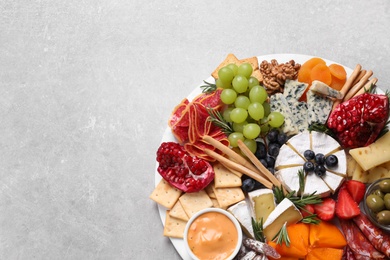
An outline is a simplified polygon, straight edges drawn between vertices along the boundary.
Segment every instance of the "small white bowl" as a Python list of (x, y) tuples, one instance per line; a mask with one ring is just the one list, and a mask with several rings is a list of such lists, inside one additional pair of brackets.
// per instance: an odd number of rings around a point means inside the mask
[(243, 234), (242, 235), (242, 230), (240, 225), (237, 219), (230, 213), (225, 210), (217, 208), (207, 208), (202, 210), (201, 210), (192, 216), (187, 223), (184, 232), (184, 236), (183, 238), (186, 250), (192, 259), (196, 260), (200, 260), (199, 259), (192, 251), (189, 246), (187, 236), (188, 238), (188, 232), (190, 227), (194, 221), (196, 219), (200, 216), (206, 213), (212, 212), (216, 212), (221, 214), (229, 218), (233, 223), (237, 231), (238, 236), (237, 239), (237, 243), (233, 252), (226, 260), (231, 260), (236, 256), (239, 251), (241, 247)]

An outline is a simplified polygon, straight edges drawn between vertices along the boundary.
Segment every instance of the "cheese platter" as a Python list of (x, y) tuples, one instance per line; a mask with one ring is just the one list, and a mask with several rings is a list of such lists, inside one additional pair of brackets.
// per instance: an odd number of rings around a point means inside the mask
[[(283, 192), (298, 195), (300, 182), (299, 175), (290, 174), (309, 167), (323, 168), (305, 163), (316, 159), (307, 159), (305, 152), (310, 149), (317, 155), (323, 155), (322, 161), (327, 160), (322, 174), (305, 174), (305, 186), (299, 195), (309, 196), (315, 194), (320, 199), (332, 198), (334, 202), (340, 188), (346, 180), (354, 180), (368, 184), (382, 177), (390, 176), (390, 165), (385, 165), (390, 159), (380, 158), (381, 173), (373, 167), (363, 169), (357, 161), (362, 160), (357, 154), (354, 159), (348, 152), (370, 145), (366, 143), (355, 147), (350, 137), (341, 135), (347, 130), (340, 131), (337, 140), (316, 130), (307, 131), (308, 126), (319, 122), (323, 124), (329, 122), (330, 112), (341, 113), (336, 108), (345, 96), (353, 97), (362, 94), (361, 89), (365, 86), (376, 84), (377, 78), (370, 79), (372, 72), (363, 70), (360, 65), (352, 69), (330, 60), (320, 58), (335, 76), (332, 83), (327, 82), (327, 77), (323, 72), (326, 68), (319, 66), (321, 70), (318, 74), (321, 80), (312, 80), (308, 83), (304, 82), (305, 76), (303, 72), (298, 79), (298, 71), (303, 71), (302, 64), (318, 59), (317, 57), (297, 54), (271, 54), (256, 57), (256, 64), (251, 63), (253, 59), (244, 59), (242, 63), (252, 64), (251, 76), (260, 80), (267, 92), (267, 102), (261, 101), (262, 105), (269, 102), (269, 112), (280, 112), (283, 116), (283, 124), (279, 126), (267, 125), (269, 129), (276, 128), (287, 137), (279, 147), (274, 148), (276, 156), (271, 156), (274, 160), (271, 167), (264, 168), (265, 163), (258, 165), (242, 147), (243, 142), (239, 140), (237, 146), (224, 149), (235, 142), (234, 138), (218, 135), (218, 141), (212, 138), (208, 139), (210, 134), (215, 136), (211, 126), (205, 127), (209, 132), (201, 128), (204, 138), (202, 145), (187, 146), (183, 152), (192, 151), (212, 162), (215, 173), (208, 183), (196, 184), (205, 186), (199, 190), (203, 193), (198, 196), (198, 192), (189, 191), (185, 192), (180, 185), (171, 190), (167, 191), (169, 177), (163, 175), (159, 169), (160, 163), (156, 162), (155, 189), (149, 198), (157, 202), (158, 211), (164, 228), (164, 235), (168, 237), (182, 259), (191, 259), (183, 239), (175, 233), (178, 225), (183, 229), (190, 216), (203, 208), (220, 207), (231, 213), (240, 221), (238, 208), (251, 208), (246, 204), (252, 204), (253, 210), (248, 216), (256, 216), (257, 209), (258, 215), (267, 210), (255, 208), (252, 199), (272, 193), (272, 187), (281, 186)], [(273, 204), (267, 214), (264, 232), (268, 234), (267, 241), (271, 241), (278, 231), (274, 226), (279, 222), (287, 222), (280, 220), (282, 214), (296, 215), (290, 222), (299, 222), (304, 218), (301, 209), (296, 207), (289, 201), (282, 200), (277, 204)], [(185, 98), (175, 109), (176, 112), (185, 110), (188, 103), (202, 96), (205, 86), (218, 85), (218, 70), (229, 65), (222, 62), (220, 66)], [(187, 143), (189, 138), (173, 130), (173, 114), (162, 137), (161, 143)], [(225, 161), (229, 156), (222, 156), (240, 148), (249, 160), (239, 163), (235, 159)], [(255, 176), (255, 181), (262, 183), (262, 190), (246, 190), (245, 176)], [(246, 236), (253, 237), (253, 227), (249, 217), (242, 216), (241, 223)], [(279, 74), (275, 79), (269, 77), (270, 65), (286, 64), (283, 75)], [(227, 193), (235, 193), (233, 201), (229, 196), (227, 205), (223, 205), (223, 199)], [(234, 88), (239, 96), (251, 97), (248, 90), (242, 91)], [(226, 170), (232, 171), (235, 178), (223, 179)], [(345, 92), (340, 86), (350, 84), (350, 92)], [(217, 186), (217, 181), (225, 184), (223, 193)], [(170, 197), (169, 201), (162, 201), (162, 192), (166, 192), (165, 197)], [(182, 207), (178, 208), (173, 205), (180, 200)], [(200, 208), (196, 208), (190, 203), (193, 199)], [(227, 181), (237, 183), (226, 188)], [(248, 109), (251, 119), (257, 116)], [(223, 143), (225, 147), (220, 151), (216, 148)], [(376, 88), (377, 94), (385, 94), (380, 89)], [(270, 154), (271, 146), (264, 142)], [(278, 245), (272, 244), (276, 249), (283, 251)], [(218, 103), (223, 99), (219, 91)], [(208, 105), (216, 100), (210, 98)], [(321, 216), (320, 207), (316, 216)], [(234, 81), (234, 87), (241, 84)], [(336, 160), (336, 164), (331, 165), (332, 160)], [(340, 76), (340, 70), (346, 74)], [(337, 230), (342, 230), (338, 223)], [(260, 178), (255, 174), (260, 172)], [(376, 176), (373, 180), (369, 176)], [(280, 134), (277, 138), (283, 139)], [(339, 78), (344, 80), (341, 84)], [(214, 183), (212, 189), (210, 182)], [(229, 102), (224, 102), (227, 107)], [(197, 194), (195, 199), (192, 195)], [(251, 147), (246, 143), (246, 147)]]

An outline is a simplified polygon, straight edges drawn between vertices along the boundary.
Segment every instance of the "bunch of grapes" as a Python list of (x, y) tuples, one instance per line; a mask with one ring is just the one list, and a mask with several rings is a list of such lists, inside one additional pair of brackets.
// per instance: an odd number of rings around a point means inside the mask
[(228, 106), (223, 112), (223, 117), (225, 121), (231, 123), (234, 132), (229, 135), (228, 139), (232, 147), (237, 147), (238, 139), (242, 140), (253, 153), (256, 151), (256, 143), (255, 139), (260, 136), (260, 134), (264, 135), (268, 132), (270, 128), (279, 128), (284, 122), (284, 116), (280, 113), (275, 111), (271, 113), (269, 104), (267, 101), (268, 95), (264, 87), (260, 86), (259, 82), (255, 77), (251, 76), (253, 71), (252, 66), (248, 63), (244, 63), (239, 66), (235, 64), (230, 64), (222, 68), (218, 72), (218, 78), (216, 82), (216, 86), (223, 89), (221, 96), (222, 102)]

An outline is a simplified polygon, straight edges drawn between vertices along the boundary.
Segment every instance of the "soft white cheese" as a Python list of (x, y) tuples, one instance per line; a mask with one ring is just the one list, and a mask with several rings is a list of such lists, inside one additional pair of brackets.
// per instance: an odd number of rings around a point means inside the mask
[(338, 175), (330, 172), (329, 171), (325, 171), (327, 172), (321, 177), (323, 181), (327, 184), (327, 186), (331, 189), (332, 193), (335, 193), (341, 184), (344, 180), (344, 177)]
[(304, 195), (311, 195), (314, 191), (316, 195), (320, 195), (321, 197), (325, 197), (330, 195), (331, 194), (331, 190), (330, 189), (324, 181), (319, 177), (313, 173), (309, 174), (306, 174), (305, 181)]
[(232, 206), (227, 209), (238, 221), (242, 227), (243, 230), (246, 235), (252, 238), (254, 237), (254, 234), (252, 224), (251, 215), (246, 201), (244, 200), (240, 202), (239, 202)]
[(324, 133), (313, 131), (311, 133), (311, 148), (316, 154), (319, 153), (326, 155), (330, 153), (335, 151), (335, 150), (340, 148), (340, 146), (338, 142), (330, 136)]
[(275, 169), (279, 169), (284, 167), (285, 166), (292, 166), (303, 165), (305, 161), (304, 160), (304, 159), (291, 148), (286, 144), (285, 144), (281, 146), (280, 150), (275, 162)]
[(296, 196), (299, 189), (300, 183), (299, 185), (299, 180), (298, 171), (303, 169), (303, 167), (301, 166), (296, 166), (294, 167), (284, 168), (277, 171), (275, 173), (276, 178), (280, 181), (288, 192), (296, 191), (294, 192)]

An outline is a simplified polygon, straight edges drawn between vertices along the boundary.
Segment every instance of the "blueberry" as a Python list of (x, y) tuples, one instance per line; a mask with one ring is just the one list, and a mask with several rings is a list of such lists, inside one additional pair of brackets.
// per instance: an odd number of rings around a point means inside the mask
[(267, 167), (274, 167), (275, 165), (275, 158), (270, 156), (267, 156), (265, 160), (266, 160), (267, 164)]
[(262, 159), (266, 158), (267, 152), (265, 144), (262, 142), (257, 142), (257, 148), (255, 154), (255, 155), (258, 159)]
[(325, 157), (324, 154), (320, 153), (317, 153), (315, 156), (315, 162), (319, 165), (324, 165), (325, 161)]
[(280, 132), (276, 129), (272, 129), (268, 132), (267, 137), (269, 141), (269, 142), (273, 143), (271, 142), (277, 142), (279, 133)]
[(331, 167), (333, 167), (337, 165), (338, 164), (338, 160), (337, 156), (333, 155), (330, 155), (326, 157), (325, 162), (326, 166)]
[(288, 136), (284, 133), (280, 133), (277, 138), (277, 142), (281, 145), (285, 144), (287, 142), (288, 138)]
[(304, 150), (304, 157), (308, 160), (313, 160), (315, 158), (315, 154), (314, 151), (310, 150), (306, 150), (305, 152)]
[(265, 159), (261, 159), (259, 160), (266, 169), (268, 166), (267, 160)]
[(308, 161), (304, 163), (303, 168), (306, 173), (310, 173), (314, 171), (315, 167), (314, 163), (310, 161)]
[(256, 182), (255, 180), (251, 178), (246, 178), (248, 179), (243, 180), (241, 187), (244, 192), (249, 192), (253, 190), (254, 190), (255, 186), (256, 186)]
[(318, 176), (320, 177), (324, 176), (324, 175), (326, 172), (326, 167), (325, 169), (324, 165), (317, 165), (319, 164), (315, 165), (314, 173)]
[(277, 143), (270, 143), (268, 147), (268, 154), (271, 156), (275, 157), (279, 154), (280, 148), (279, 144)]

